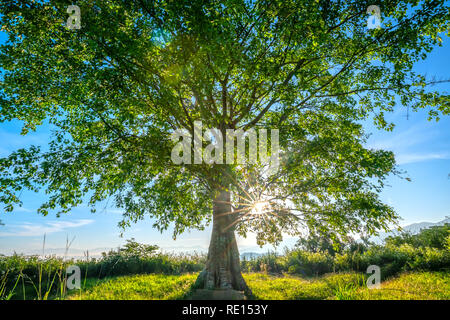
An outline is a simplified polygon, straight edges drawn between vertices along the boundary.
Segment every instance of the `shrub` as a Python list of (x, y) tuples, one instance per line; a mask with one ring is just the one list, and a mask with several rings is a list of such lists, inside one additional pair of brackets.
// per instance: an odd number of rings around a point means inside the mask
[(333, 260), (332, 256), (327, 253), (323, 252), (311, 252), (300, 250), (294, 250), (286, 252), (286, 268), (289, 273), (301, 274), (307, 276), (320, 275), (331, 272), (333, 267)]
[(21, 278), (18, 287), (22, 291), (19, 296), (24, 296), (27, 290), (27, 295), (39, 299), (45, 299), (49, 296), (64, 295), (65, 291), (66, 268), (70, 265), (77, 265), (80, 269), (82, 278), (103, 278), (109, 276), (118, 276), (134, 274), (160, 273), (171, 274), (179, 274), (189, 272), (197, 272), (203, 269), (206, 261), (206, 256), (201, 254), (194, 254), (190, 255), (180, 254), (179, 255), (157, 252), (157, 247), (137, 243), (132, 239), (122, 248), (103, 253), (101, 258), (84, 260), (65, 259), (61, 257), (51, 256), (44, 257), (19, 255), (5, 256), (0, 255), (0, 293), (5, 293), (18, 284), (17, 279)]
[(439, 249), (445, 249), (447, 244), (447, 238), (450, 234), (450, 225), (448, 223), (442, 226), (435, 226), (425, 229), (421, 230), (421, 232), (417, 234), (413, 235), (409, 233), (403, 233), (399, 235), (386, 238), (386, 244), (391, 245), (399, 246), (403, 244), (409, 244), (415, 247), (427, 247)]
[(246, 260), (245, 259), (241, 261), (241, 270), (248, 272), (254, 272), (275, 273), (280, 273), (284, 271), (284, 268), (282, 263), (282, 259), (277, 253), (273, 252), (268, 252), (266, 254)]

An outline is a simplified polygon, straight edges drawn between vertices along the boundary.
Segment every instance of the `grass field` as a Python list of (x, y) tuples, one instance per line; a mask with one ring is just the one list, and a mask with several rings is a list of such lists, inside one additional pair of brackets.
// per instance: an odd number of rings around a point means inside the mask
[[(405, 273), (382, 283), (381, 288), (369, 290), (365, 285), (364, 275), (355, 273), (329, 274), (321, 277), (308, 279), (287, 275), (278, 276), (259, 273), (252, 273), (244, 274), (245, 279), (253, 292), (253, 299), (272, 300), (321, 299), (351, 299), (355, 300), (366, 299), (430, 299), (434, 300), (443, 299), (450, 299), (450, 274), (442, 272), (417, 272), (413, 273)], [(169, 275), (159, 275), (155, 274), (147, 275), (125, 276), (99, 280), (88, 279), (83, 289), (69, 295), (68, 299), (94, 299), (98, 300), (111, 299), (184, 299), (189, 297), (191, 287), (198, 275), (193, 273), (179, 276)]]
[(79, 290), (70, 295), (67, 299), (100, 300), (163, 300), (182, 299), (189, 293), (191, 287), (198, 275), (199, 274), (170, 275), (154, 274), (145, 275), (123, 276), (100, 280), (94, 279), (88, 279), (85, 286), (86, 290)]
[(359, 289), (353, 292), (345, 292), (340, 299), (389, 300), (450, 300), (450, 273), (428, 272), (424, 272), (422, 273), (406, 273), (390, 280), (384, 282), (379, 290), (370, 290), (365, 287)]

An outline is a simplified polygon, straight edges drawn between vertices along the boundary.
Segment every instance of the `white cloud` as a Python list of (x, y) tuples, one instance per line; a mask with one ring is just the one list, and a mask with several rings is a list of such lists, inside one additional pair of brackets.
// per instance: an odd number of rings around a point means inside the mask
[(405, 150), (411, 147), (419, 145), (431, 140), (437, 136), (438, 132), (428, 124), (419, 124), (412, 127), (404, 131), (402, 131), (396, 134), (390, 132), (386, 133), (385, 132), (386, 138), (373, 141), (368, 143), (368, 147), (373, 149), (396, 150)]
[(389, 133), (383, 134), (384, 138), (379, 138), (376, 140), (368, 142), (367, 148), (390, 150), (394, 152), (397, 163), (401, 165), (412, 163), (417, 163), (440, 159), (450, 159), (450, 154), (448, 150), (447, 144), (443, 142), (444, 138), (443, 133), (436, 125), (428, 122), (424, 122), (415, 125), (403, 131), (398, 132), (397, 134)]
[(436, 153), (414, 154), (409, 153), (411, 154), (405, 153), (407, 154), (400, 154), (396, 155), (396, 157), (397, 163), (401, 165), (406, 164), (414, 163), (423, 162), (431, 160), (444, 159), (450, 159), (450, 154), (446, 153)]
[(81, 220), (67, 221), (51, 221), (44, 224), (26, 223), (19, 225), (8, 225), (8, 229), (13, 229), (7, 232), (0, 232), (0, 236), (21, 236), (25, 237), (32, 236), (41, 236), (45, 234), (49, 234), (63, 231), (67, 229), (79, 227), (90, 224), (94, 222), (94, 220), (86, 219), (79, 219)]
[(21, 212), (28, 213), (33, 212), (33, 210), (23, 207), (16, 207), (15, 209), (14, 207), (14, 212)]

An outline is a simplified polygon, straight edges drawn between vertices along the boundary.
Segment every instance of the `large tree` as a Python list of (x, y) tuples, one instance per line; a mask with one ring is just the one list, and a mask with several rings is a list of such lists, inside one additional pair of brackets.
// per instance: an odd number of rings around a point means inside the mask
[[(0, 160), (1, 179), (0, 200), (8, 211), (21, 204), (19, 194), (23, 189), (46, 190), (49, 199), (37, 210), (44, 215), (53, 210), (61, 214), (86, 201), (94, 209), (98, 203), (112, 196), (116, 206), (124, 209), (121, 228), (147, 216), (155, 219), (155, 227), (162, 231), (174, 225), (174, 237), (189, 228), (202, 229), (212, 221), (213, 229), (206, 268), (199, 276), (198, 285), (207, 288), (248, 289), (241, 275), (235, 234), (256, 233), (258, 244), (278, 243), (284, 234), (323, 233), (335, 238), (364, 230), (370, 235), (398, 219), (393, 209), (379, 200), (379, 193), (387, 176), (397, 171), (393, 154), (389, 151), (366, 149), (362, 121), (371, 117), (379, 128), (392, 129), (392, 124), (385, 122), (384, 114), (401, 105), (414, 109), (429, 108), (431, 118), (450, 112), (448, 95), (427, 90), (428, 79), (412, 71), (414, 63), (425, 58), (449, 28), (449, 8), (444, 1), (380, 1), (382, 27), (368, 30), (367, 23), (369, 1), (277, 0), (176, 0), (137, 1), (79, 0), (75, 3), (81, 10), (81, 29), (67, 29), (68, 1), (23, 1), (0, 1), (2, 31), (9, 37), (1, 49), (0, 121), (21, 120), (24, 135), (46, 122), (54, 129), (50, 145), (21, 149)], [(169, 135), (180, 128), (193, 133), (195, 121), (202, 121), (204, 128), (218, 128), (223, 134), (228, 129), (279, 129), (280, 163), (278, 172), (267, 174), (262, 161), (255, 164), (174, 164), (170, 157), (174, 144)]]

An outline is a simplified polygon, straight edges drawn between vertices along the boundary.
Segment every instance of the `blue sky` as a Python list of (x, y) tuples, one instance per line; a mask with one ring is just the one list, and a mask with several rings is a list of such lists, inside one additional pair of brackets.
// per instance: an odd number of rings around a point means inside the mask
[[(187, 232), (175, 241), (171, 238), (171, 229), (162, 234), (152, 228), (153, 221), (149, 219), (138, 223), (126, 231), (123, 238), (119, 237), (120, 231), (116, 225), (121, 219), (121, 212), (113, 207), (92, 214), (87, 207), (78, 207), (69, 214), (58, 218), (53, 214), (44, 217), (37, 214), (36, 210), (45, 197), (43, 193), (24, 192), (22, 196), (23, 206), (12, 213), (0, 212), (0, 218), (6, 226), (0, 226), (0, 253), (9, 254), (15, 251), (21, 253), (34, 254), (42, 252), (43, 238), (44, 232), (46, 236), (45, 254), (62, 254), (67, 237), (74, 240), (70, 251), (71, 255), (82, 256), (84, 250), (89, 250), (91, 255), (123, 244), (125, 240), (134, 237), (137, 241), (159, 245), (162, 249), (175, 252), (184, 251), (205, 251), (208, 247), (211, 230)], [(406, 119), (406, 108), (398, 108), (387, 118), (397, 124), (393, 132), (378, 131), (369, 121), (365, 124), (366, 131), (372, 134), (368, 141), (370, 147), (393, 150), (400, 166), (412, 180), (411, 182), (395, 177), (389, 177), (389, 184), (382, 193), (382, 199), (393, 207), (402, 218), (401, 225), (424, 221), (435, 222), (442, 220), (450, 214), (450, 117), (443, 118), (438, 122), (427, 120), (427, 111), (408, 114), (410, 119)], [(38, 131), (25, 136), (20, 136), (20, 123), (0, 123), (0, 157), (7, 156), (11, 151), (34, 144), (46, 145), (50, 132), (48, 126), (41, 126)], [(435, 48), (426, 60), (417, 64), (414, 70), (440, 79), (449, 78), (450, 39), (444, 38), (443, 46)], [(237, 239), (241, 252), (268, 250), (273, 247), (267, 246), (261, 249), (256, 245), (255, 238), (251, 236), (246, 239)], [(441, 84), (436, 88), (450, 92), (450, 84)], [(282, 245), (292, 245), (296, 239), (288, 238)], [(4, 35), (0, 33), (0, 44), (5, 41)]]

